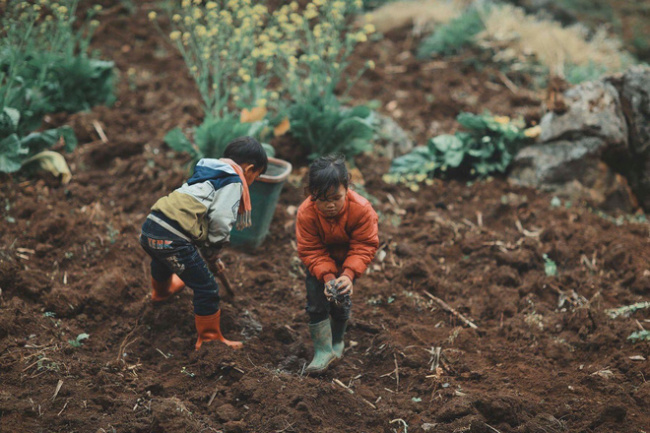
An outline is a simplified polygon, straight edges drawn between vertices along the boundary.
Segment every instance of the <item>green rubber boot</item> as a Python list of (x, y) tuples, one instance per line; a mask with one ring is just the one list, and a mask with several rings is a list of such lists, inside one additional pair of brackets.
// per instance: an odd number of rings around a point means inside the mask
[(344, 346), (344, 336), (347, 326), (347, 320), (343, 321), (340, 321), (332, 319), (331, 322), (332, 344), (332, 348), (337, 358), (341, 358), (343, 356)]
[(310, 364), (306, 368), (305, 372), (309, 374), (315, 374), (322, 373), (327, 370), (328, 366), (336, 359), (336, 356), (332, 350), (332, 335), (329, 318), (315, 324), (309, 324), (310, 333), (314, 344), (314, 357)]

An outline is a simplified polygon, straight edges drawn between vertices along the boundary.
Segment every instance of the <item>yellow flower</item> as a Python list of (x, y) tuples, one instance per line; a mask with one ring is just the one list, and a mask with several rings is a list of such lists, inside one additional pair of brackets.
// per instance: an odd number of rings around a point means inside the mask
[(231, 93), (234, 95), (236, 95), (239, 91), (239, 87), (237, 86), (233, 86), (231, 89)]
[(152, 12), (149, 12), (148, 17), (150, 21), (154, 21), (156, 19), (157, 15), (158, 14), (154, 11), (150, 11)]
[(202, 25), (198, 25), (195, 29), (197, 36), (202, 37), (206, 35), (207, 31), (206, 27)]
[(506, 124), (510, 122), (510, 118), (507, 116), (494, 116), (493, 119), (496, 122), (500, 124)]
[(288, 6), (290, 7), (292, 11), (297, 11), (299, 8), (298, 2), (294, 1)]
[(195, 8), (193, 12), (193, 17), (196, 19), (198, 19), (202, 18), (203, 14), (202, 10), (198, 8)]
[(264, 98), (257, 100), (256, 105), (259, 107), (266, 107), (267, 101), (268, 100)]
[(249, 74), (245, 74), (245, 75), (241, 77), (244, 82), (247, 83), (251, 80), (251, 76)]
[(183, 42), (185, 42), (189, 41), (189, 40), (191, 36), (192, 35), (188, 32), (184, 32), (186, 33), (183, 33), (182, 38)]
[(362, 8), (363, 6), (363, 0), (355, 0), (355, 3), (354, 4), (356, 8)]
[(174, 14), (172, 18), (173, 22), (180, 22), (182, 19), (181, 15), (177, 14)]
[(303, 19), (300, 15), (296, 13), (292, 13), (290, 16), (292, 22), (299, 26), (303, 23)]
[(98, 5), (94, 5), (94, 7), (93, 7), (96, 12), (98, 12), (102, 10), (103, 9), (102, 5), (96, 4)]
[(409, 185), (410, 190), (414, 192), (418, 192), (420, 190), (420, 186), (417, 184), (413, 184)]
[(174, 41), (178, 40), (181, 36), (181, 32), (179, 31), (174, 31), (169, 34), (171, 40)]
[(188, 26), (192, 24), (193, 21), (191, 17), (189, 16), (185, 16), (183, 22), (184, 20), (184, 24)]
[(319, 38), (322, 36), (322, 29), (320, 25), (315, 25), (313, 29), (313, 33), (314, 37)]
[(368, 60), (367, 63), (367, 65), (370, 70), (374, 70), (375, 68), (375, 62), (372, 60)]
[(216, 2), (212, 1), (210, 1), (206, 3), (206, 9), (209, 10), (216, 8), (218, 6)]
[(367, 41), (367, 37), (365, 33), (361, 32), (360, 32), (356, 34), (356, 40), (359, 42), (365, 42)]
[(194, 4), (199, 5), (202, 3), (202, 0), (194, 0)]
[(325, 4), (325, 0), (313, 0), (313, 4), (315, 4), (317, 6), (321, 6)]
[(363, 28), (367, 35), (368, 34), (375, 32), (375, 26), (371, 23), (365, 24)]
[(64, 6), (60, 6), (58, 9), (58, 11), (61, 15), (65, 15), (68, 11), (68, 8)]
[(93, 27), (98, 27), (100, 23), (98, 20), (91, 20), (90, 22), (90, 26)]
[[(309, 20), (318, 16), (319, 14), (317, 9), (310, 3), (304, 13), (304, 18), (308, 20)], [(309, 7), (312, 6), (311, 8)]]
[(541, 133), (541, 126), (537, 125), (530, 128), (528, 128), (524, 131), (524, 135), (529, 138), (537, 138)]
[(181, 8), (186, 8), (190, 6), (191, 2), (190, 0), (182, 0), (181, 6), (183, 7)]

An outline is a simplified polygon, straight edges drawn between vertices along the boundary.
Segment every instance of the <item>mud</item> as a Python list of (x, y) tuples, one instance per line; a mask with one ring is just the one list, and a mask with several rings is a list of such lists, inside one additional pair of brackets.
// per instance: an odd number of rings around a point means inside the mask
[[(604, 310), (647, 299), (650, 287), (648, 225), (615, 224), (594, 214), (582, 203), (552, 208), (551, 197), (529, 189), (513, 188), (500, 179), (468, 183), (440, 181), (416, 193), (380, 180), (390, 162), (376, 155), (361, 156), (357, 162), (380, 214), (381, 257), (356, 284), (345, 357), (319, 379), (301, 374), (312, 353), (306, 318), (304, 284), (293, 243), (293, 211), (301, 200), (300, 170), (306, 162), (288, 137), (277, 143), (279, 156), (295, 162), (295, 175), (283, 190), (269, 237), (261, 250), (248, 254), (229, 249), (223, 258), (238, 297), (222, 304), (224, 334), (245, 340), (245, 349), (235, 352), (213, 342), (194, 352), (195, 332), (189, 290), (158, 307), (149, 303), (148, 259), (137, 242), (138, 231), (153, 201), (183, 183), (186, 157), (171, 152), (161, 141), (171, 127), (201, 123), (200, 100), (178, 54), (160, 38), (146, 18), (151, 3), (143, 2), (133, 16), (117, 3), (106, 2), (102, 25), (93, 45), (115, 61), (122, 75), (116, 106), (52, 119), (72, 123), (83, 144), (67, 158), (75, 177), (66, 187), (44, 175), (37, 179), (3, 177), (0, 192), (3, 208), (0, 235), (0, 431), (13, 432), (407, 432), (488, 432), (639, 432), (650, 429), (649, 344), (625, 341), (630, 333), (649, 326), (647, 312), (610, 320)], [(352, 93), (356, 102), (378, 98), (385, 104), (397, 98), (403, 115), (395, 117), (422, 141), (434, 122), (445, 132), (452, 128), (458, 110), (482, 111), (485, 107), (505, 116), (539, 111), (538, 101), (522, 106), (520, 100), (471, 67), (426, 68), (402, 54), (413, 48), (406, 30), (358, 50), (379, 65)], [(478, 326), (472, 330), (428, 297), (427, 292), (439, 297)], [(557, 264), (557, 276), (545, 275), (544, 253)], [(99, 120), (110, 142), (103, 144), (91, 124)], [(84, 332), (90, 335), (78, 348), (69, 343)], [(408, 65), (402, 74), (389, 66)]]

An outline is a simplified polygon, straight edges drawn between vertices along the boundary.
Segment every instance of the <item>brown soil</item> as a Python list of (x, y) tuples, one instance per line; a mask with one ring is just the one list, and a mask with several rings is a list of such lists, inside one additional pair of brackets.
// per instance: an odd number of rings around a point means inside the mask
[[(199, 98), (179, 56), (165, 44), (147, 20), (147, 3), (131, 17), (116, 3), (105, 15), (95, 43), (105, 57), (114, 59), (122, 75), (116, 106), (53, 119), (73, 125), (83, 145), (67, 157), (75, 178), (65, 187), (44, 176), (30, 180), (5, 178), (0, 188), (3, 213), (0, 234), (0, 430), (10, 432), (402, 432), (442, 432), (638, 432), (650, 429), (650, 345), (627, 343), (626, 336), (647, 324), (641, 311), (631, 318), (609, 319), (604, 310), (647, 299), (650, 287), (648, 225), (614, 225), (580, 206), (551, 208), (549, 195), (512, 187), (500, 179), (473, 183), (439, 182), (417, 193), (380, 181), (390, 162), (370, 154), (357, 160), (369, 190), (379, 201), (383, 258), (357, 283), (345, 357), (320, 379), (300, 374), (312, 353), (304, 309), (304, 287), (294, 248), (291, 208), (300, 204), (301, 186), (290, 182), (285, 186), (265, 248), (250, 255), (230, 250), (224, 257), (238, 296), (235, 302), (223, 302), (225, 335), (245, 339), (245, 349), (235, 352), (211, 342), (195, 353), (190, 290), (156, 308), (149, 303), (148, 260), (136, 238), (151, 203), (183, 182), (185, 160), (162, 145), (163, 134), (174, 126), (198, 124), (201, 118)], [(405, 31), (359, 50), (380, 65), (352, 94), (358, 100), (400, 100), (403, 116), (397, 119), (422, 139), (434, 119), (445, 132), (453, 128), (456, 113), (471, 108), (511, 115), (538, 108), (535, 100), (523, 105), (516, 95), (472, 68), (449, 65), (428, 69), (406, 55), (410, 42)], [(472, 330), (432, 301), (427, 292), (443, 299), (479, 326)], [(545, 276), (543, 253), (558, 264), (558, 276)], [(91, 125), (98, 119), (110, 141), (104, 145)], [(83, 332), (91, 336), (78, 348), (68, 343)], [(439, 368), (432, 369), (434, 347), (441, 347)], [(290, 147), (284, 142), (280, 156), (291, 160)], [(336, 378), (351, 389), (353, 394), (334, 382)], [(393, 72), (402, 64), (406, 72)]]

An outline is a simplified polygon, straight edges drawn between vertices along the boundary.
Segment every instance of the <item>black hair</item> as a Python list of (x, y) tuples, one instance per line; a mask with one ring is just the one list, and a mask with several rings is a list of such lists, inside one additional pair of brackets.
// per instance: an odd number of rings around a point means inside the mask
[(226, 147), (223, 156), (232, 160), (239, 165), (244, 164), (250, 164), (254, 167), (255, 171), (261, 170), (261, 174), (267, 170), (268, 164), (268, 158), (266, 152), (263, 147), (255, 138), (248, 136), (244, 136), (232, 140)]
[(340, 155), (329, 155), (320, 157), (310, 164), (309, 171), (307, 191), (314, 201), (320, 199), (327, 200), (327, 196), (332, 190), (337, 191), (342, 184), (347, 189), (349, 186), (350, 176), (345, 165), (345, 158)]

